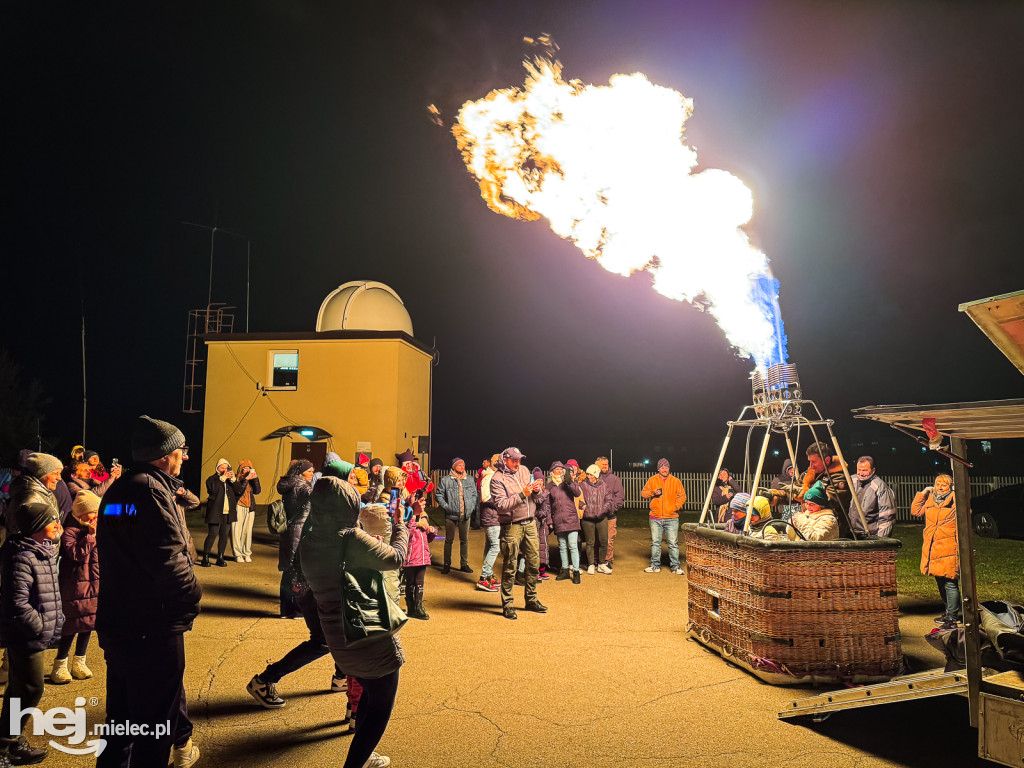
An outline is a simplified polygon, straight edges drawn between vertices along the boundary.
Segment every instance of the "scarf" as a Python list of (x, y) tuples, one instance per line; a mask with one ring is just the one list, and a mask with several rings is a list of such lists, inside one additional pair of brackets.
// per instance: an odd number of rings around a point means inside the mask
[(458, 486), (459, 492), (460, 520), (465, 517), (466, 507), (465, 509), (464, 489), (461, 480), (465, 477), (465, 473), (459, 474), (452, 470), (449, 475), (456, 480)]
[(932, 491), (932, 495), (934, 499), (938, 504), (942, 504), (953, 493), (953, 489), (951, 487), (950, 490), (942, 494), (940, 494), (934, 490)]

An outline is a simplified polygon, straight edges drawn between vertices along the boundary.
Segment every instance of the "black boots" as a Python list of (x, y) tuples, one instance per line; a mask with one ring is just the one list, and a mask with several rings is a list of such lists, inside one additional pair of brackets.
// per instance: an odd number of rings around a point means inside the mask
[(571, 578), (568, 568), (561, 568), (555, 580), (558, 581), (563, 580), (567, 580)]
[(571, 577), (573, 584), (581, 584), (581, 572), (578, 568), (572, 571)]
[(210, 567), (211, 565), (208, 553), (204, 552), (201, 559), (198, 564), (201, 567)]
[(413, 587), (406, 590), (406, 601), (407, 607), (406, 614), (411, 618), (421, 620), (429, 620), (430, 616), (425, 611), (423, 605), (423, 587)]

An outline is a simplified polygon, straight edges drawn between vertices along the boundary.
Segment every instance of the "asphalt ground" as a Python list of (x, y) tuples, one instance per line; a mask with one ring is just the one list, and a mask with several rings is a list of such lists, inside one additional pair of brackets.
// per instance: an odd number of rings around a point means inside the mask
[[(539, 585), (540, 598), (550, 611), (544, 615), (520, 611), (517, 622), (502, 618), (498, 594), (475, 590), (484, 543), (483, 532), (470, 531), (472, 574), (428, 570), (425, 593), (430, 622), (410, 620), (400, 635), (406, 654), (395, 713), (379, 748), (398, 768), (518, 766), (601, 768), (633, 766), (755, 767), (772, 766), (871, 768), (884, 766), (957, 767), (992, 765), (977, 758), (977, 732), (969, 726), (966, 698), (949, 696), (839, 713), (819, 724), (776, 719), (790, 700), (817, 691), (768, 685), (703, 648), (686, 635), (686, 578), (669, 573), (643, 574), (649, 558), (649, 536), (644, 528), (623, 528), (617, 536), (614, 574), (584, 576), (581, 585), (552, 579)], [(288, 706), (272, 712), (259, 707), (244, 689), (251, 677), (307, 637), (304, 622), (278, 619), (277, 545), (267, 534), (257, 534), (253, 563), (196, 569), (204, 588), (203, 612), (186, 638), (187, 664), (185, 683), (202, 766), (342, 766), (350, 738), (342, 724), (347, 696), (329, 692), (333, 664), (328, 656), (285, 678), (278, 687)], [(94, 637), (88, 659), (95, 678), (47, 688), (39, 708), (70, 706), (81, 695), (89, 726), (103, 718), (105, 663)], [(941, 656), (922, 641), (941, 605), (901, 599), (901, 624), (907, 661), (914, 672), (941, 665)], [(92, 766), (94, 758), (51, 751), (44, 766)], [(432, 544), (435, 564), (441, 560), (442, 538)], [(47, 737), (27, 734), (34, 746), (46, 745)], [(516, 606), (523, 607), (523, 588), (515, 588)]]

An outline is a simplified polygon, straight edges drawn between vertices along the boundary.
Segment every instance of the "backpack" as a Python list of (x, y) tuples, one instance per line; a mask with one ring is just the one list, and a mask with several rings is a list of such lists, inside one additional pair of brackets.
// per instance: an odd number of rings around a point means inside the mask
[(283, 500), (277, 499), (267, 506), (267, 526), (270, 532), (277, 534), (283, 532), (287, 527), (287, 514), (284, 505)]

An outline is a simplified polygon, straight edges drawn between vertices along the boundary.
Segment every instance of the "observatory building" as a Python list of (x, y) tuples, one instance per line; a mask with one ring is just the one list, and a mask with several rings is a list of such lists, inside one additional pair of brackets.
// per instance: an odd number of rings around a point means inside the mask
[(292, 459), (310, 459), (319, 471), (328, 450), (351, 462), (359, 452), (379, 457), (387, 464), (394, 464), (395, 455), (410, 447), (425, 468), (429, 467), (429, 446), (433, 349), (414, 338), (411, 319), (398, 293), (380, 282), (355, 281), (343, 284), (327, 296), (320, 307), (314, 332), (284, 333), (227, 333), (206, 335), (206, 366), (202, 476), (211, 474), (218, 457), (228, 458), (234, 467), (243, 457), (251, 460), (263, 480), (262, 504), (275, 497), (274, 486)]

